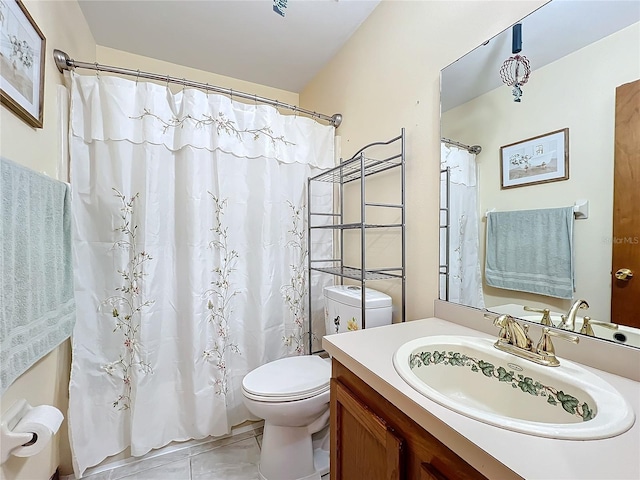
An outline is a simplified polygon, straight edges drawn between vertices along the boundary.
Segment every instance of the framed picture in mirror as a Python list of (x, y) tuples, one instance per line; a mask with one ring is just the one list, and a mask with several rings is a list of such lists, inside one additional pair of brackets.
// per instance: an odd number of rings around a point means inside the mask
[(501, 188), (506, 189), (565, 180), (569, 180), (569, 129), (565, 128), (500, 147), (501, 169)]
[(18, 0), (0, 1), (0, 102), (28, 124), (37, 128), (43, 128), (44, 76), (45, 54), (45, 38), (22, 2)]

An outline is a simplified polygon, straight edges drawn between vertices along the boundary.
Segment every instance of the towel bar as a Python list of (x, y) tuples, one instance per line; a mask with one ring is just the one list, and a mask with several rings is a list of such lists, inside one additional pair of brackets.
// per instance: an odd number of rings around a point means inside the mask
[[(573, 206), (575, 219), (588, 219), (589, 215), (589, 201), (585, 199), (578, 199)], [(494, 212), (497, 210), (494, 208), (486, 211), (484, 216), (485, 219), (490, 212)]]

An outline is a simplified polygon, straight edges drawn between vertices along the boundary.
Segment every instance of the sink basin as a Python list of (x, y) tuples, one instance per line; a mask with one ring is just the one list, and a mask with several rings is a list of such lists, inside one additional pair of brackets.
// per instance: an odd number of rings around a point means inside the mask
[(626, 432), (635, 422), (635, 414), (626, 400), (606, 381), (575, 363), (562, 359), (559, 367), (542, 366), (493, 348), (494, 340), (485, 338), (448, 336), (430, 336), (404, 343), (394, 354), (393, 363), (400, 377), (421, 394), (445, 407), (477, 420), (509, 430), (548, 438), (582, 440), (608, 438)]

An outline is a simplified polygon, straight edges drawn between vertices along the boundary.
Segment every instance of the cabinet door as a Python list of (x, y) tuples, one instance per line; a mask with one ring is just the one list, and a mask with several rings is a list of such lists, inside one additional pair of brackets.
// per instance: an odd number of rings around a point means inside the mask
[(404, 443), (384, 421), (375, 414), (338, 380), (331, 379), (331, 480), (399, 480), (403, 478), (403, 457)]
[(430, 463), (422, 463), (421, 467), (420, 476), (420, 480), (448, 480), (439, 470)]

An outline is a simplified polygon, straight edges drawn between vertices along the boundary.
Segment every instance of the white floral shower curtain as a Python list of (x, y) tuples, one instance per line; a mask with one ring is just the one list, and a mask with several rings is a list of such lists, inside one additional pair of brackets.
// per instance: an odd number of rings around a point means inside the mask
[[(251, 418), (242, 401), (241, 382), (245, 373), (268, 361), (299, 352), (305, 340), (306, 244), (306, 178), (333, 165), (334, 129), (301, 117), (280, 115), (273, 107), (236, 103), (225, 97), (188, 89), (174, 95), (164, 86), (104, 76), (83, 76), (72, 74), (70, 147), (74, 221), (74, 251), (77, 322), (73, 337), (73, 357), (70, 386), (69, 423), (75, 475), (130, 446), (132, 455), (140, 456), (167, 443), (228, 433), (231, 427)], [(314, 209), (331, 209), (330, 185), (324, 192), (314, 190)], [(313, 237), (319, 255), (331, 256), (331, 235)], [(321, 278), (311, 287), (315, 298), (322, 299)]]
[(449, 301), (460, 304), (484, 309), (484, 299), (482, 285), (481, 268), (479, 260), (479, 239), (478, 194), (476, 155), (457, 147), (441, 143), (441, 169), (450, 168), (450, 184), (440, 189), (442, 195), (448, 188), (450, 201), (449, 277)]

